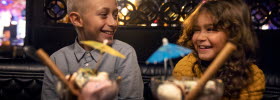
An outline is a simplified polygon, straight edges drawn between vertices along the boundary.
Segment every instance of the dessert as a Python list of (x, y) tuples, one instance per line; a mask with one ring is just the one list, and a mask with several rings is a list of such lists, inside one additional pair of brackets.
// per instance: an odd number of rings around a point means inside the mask
[(107, 100), (114, 99), (117, 94), (118, 88), (116, 81), (110, 80), (109, 78), (109, 74), (106, 72), (98, 72), (94, 69), (85, 68), (81, 68), (77, 71), (70, 75), (67, 75), (66, 78), (70, 83), (74, 85), (74, 87), (80, 91), (80, 95), (77, 97), (76, 97), (69, 92), (65, 85), (60, 82), (58, 82), (57, 89), (58, 92), (61, 97), (61, 99), (67, 100), (71, 99), (72, 100)]
[[(197, 81), (195, 80), (182, 80), (171, 79), (167, 80), (161, 81), (157, 80), (152, 80), (152, 86), (153, 85), (159, 85), (154, 87), (157, 88), (152, 92), (156, 92), (156, 95), (159, 100), (185, 100), (183, 99), (187, 96), (188, 92), (192, 90), (192, 88), (194, 88), (197, 83)], [(206, 84), (204, 90), (200, 92), (199, 96), (198, 96), (197, 100), (219, 100), (221, 97), (223, 93), (223, 85), (221, 80), (209, 80)], [(153, 82), (159, 82), (161, 83), (155, 84)]]

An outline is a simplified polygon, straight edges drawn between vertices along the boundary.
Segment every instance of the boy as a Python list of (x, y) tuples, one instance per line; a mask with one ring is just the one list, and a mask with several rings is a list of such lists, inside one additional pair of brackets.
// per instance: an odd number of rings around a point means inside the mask
[[(123, 78), (120, 82), (119, 87), (119, 93), (116, 99), (135, 100), (143, 100), (143, 83), (139, 66), (137, 60), (136, 52), (131, 46), (123, 42), (118, 40), (114, 40), (113, 38), (118, 26), (118, 21), (117, 17), (118, 13), (117, 4), (116, 0), (67, 0), (67, 6), (69, 18), (76, 30), (78, 34), (74, 44), (65, 47), (57, 51), (51, 55), (52, 60), (56, 63), (59, 68), (66, 74), (70, 74), (76, 71), (80, 68), (95, 68), (100, 53), (98, 51), (86, 46), (79, 43), (79, 41), (88, 40), (92, 40), (100, 42), (103, 42), (103, 40), (107, 39), (110, 46), (126, 56), (126, 59), (119, 58), (109, 55), (105, 53), (101, 61), (99, 71), (104, 71), (109, 73), (111, 78), (116, 79), (117, 76), (121, 76)], [(55, 100), (59, 99), (59, 96), (55, 89), (58, 79), (51, 73), (49, 69), (46, 69), (45, 73), (43, 86), (42, 91), (42, 100)]]

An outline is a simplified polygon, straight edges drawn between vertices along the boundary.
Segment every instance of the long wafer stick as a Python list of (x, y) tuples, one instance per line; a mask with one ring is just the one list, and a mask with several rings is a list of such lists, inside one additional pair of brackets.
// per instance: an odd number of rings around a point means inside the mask
[(73, 84), (70, 84), (66, 79), (64, 73), (62, 73), (60, 69), (59, 70), (55, 63), (51, 60), (48, 54), (42, 49), (38, 49), (36, 52), (36, 54), (41, 60), (44, 64), (48, 66), (51, 71), (67, 86), (72, 93), (77, 96), (79, 95), (79, 91), (78, 90), (74, 88)]
[(213, 77), (213, 76), (224, 63), (226, 60), (235, 49), (236, 51), (236, 46), (233, 44), (229, 42), (225, 45), (225, 46), (213, 61), (202, 76), (198, 81), (196, 85), (188, 94), (185, 99), (186, 100), (194, 100), (202, 89), (203, 89), (206, 83), (209, 79)]

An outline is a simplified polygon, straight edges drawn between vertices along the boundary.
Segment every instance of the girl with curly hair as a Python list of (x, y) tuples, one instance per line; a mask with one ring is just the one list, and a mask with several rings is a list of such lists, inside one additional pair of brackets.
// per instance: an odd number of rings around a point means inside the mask
[(217, 72), (213, 79), (221, 79), (224, 84), (224, 91), (223, 100), (231, 99), (248, 100), (258, 100), (262, 98), (265, 87), (265, 80), (263, 72), (258, 67), (255, 63), (255, 55), (257, 46), (257, 42), (255, 34), (252, 29), (250, 12), (246, 4), (241, 0), (209, 0), (205, 1), (202, 1), (192, 13), (188, 17), (184, 22), (183, 32), (178, 41), (177, 42), (181, 45), (190, 48), (194, 49), (194, 52), (186, 56), (179, 61), (176, 65), (174, 69), (172, 74), (174, 77), (179, 79), (183, 77), (201, 77), (203, 73), (217, 55), (220, 52), (227, 42), (231, 42), (235, 44), (237, 48), (221, 68)]

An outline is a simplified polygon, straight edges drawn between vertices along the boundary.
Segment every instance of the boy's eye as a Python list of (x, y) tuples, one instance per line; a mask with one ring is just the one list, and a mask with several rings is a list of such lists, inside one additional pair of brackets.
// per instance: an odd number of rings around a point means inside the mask
[(118, 10), (115, 10), (113, 13), (113, 16), (116, 20), (118, 17)]
[(100, 12), (99, 15), (100, 16), (103, 18), (106, 18), (108, 14), (107, 12)]
[(118, 13), (114, 13), (116, 14), (113, 14), (114, 19), (117, 19), (118, 17)]
[(99, 15), (103, 16), (107, 16), (107, 14), (103, 13)]

